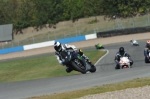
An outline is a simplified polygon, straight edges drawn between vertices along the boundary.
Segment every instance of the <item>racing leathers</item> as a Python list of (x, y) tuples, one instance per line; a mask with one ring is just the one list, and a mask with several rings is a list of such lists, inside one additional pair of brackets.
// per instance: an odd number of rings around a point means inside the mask
[(146, 47), (144, 50), (145, 62), (146, 63), (150, 63), (150, 59), (149, 52), (150, 54), (150, 49)]
[(119, 61), (120, 63), (120, 58), (123, 57), (128, 57), (128, 58), (130, 61), (130, 65), (132, 68), (133, 62), (133, 61), (130, 56), (127, 52), (124, 52), (123, 56), (122, 54), (121, 56), (120, 52), (117, 52), (115, 56), (115, 59), (116, 65), (115, 69), (120, 69), (120, 65)]
[[(70, 69), (69, 66), (65, 65), (67, 64), (64, 64), (63, 58), (62, 60), (61, 55), (60, 53), (62, 52), (55, 52), (55, 55), (58, 61), (61, 65), (66, 66), (66, 72), (68, 73), (72, 71), (71, 67)], [(62, 51), (64, 51), (69, 50), (67, 51), (71, 50), (69, 51), (75, 51), (79, 53), (81, 56), (80, 52), (81, 53), (74, 45), (64, 44), (60, 47), (62, 47)], [(91, 63), (89, 60), (89, 58), (83, 54), (83, 53), (82, 51), (82, 56), (87, 62)]]

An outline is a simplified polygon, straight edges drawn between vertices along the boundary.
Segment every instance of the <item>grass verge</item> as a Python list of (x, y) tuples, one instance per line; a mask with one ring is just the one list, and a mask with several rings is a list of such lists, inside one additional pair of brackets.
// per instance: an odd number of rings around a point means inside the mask
[[(54, 56), (44, 56), (42, 57), (29, 59), (19, 60), (11, 62), (7, 62), (3, 63), (0, 64), (0, 83), (5, 82), (10, 82), (26, 80), (38, 79), (42, 78), (46, 78), (62, 76), (77, 74), (79, 74), (79, 72), (74, 71), (70, 73), (66, 73), (65, 68), (65, 67), (60, 65), (56, 59), (56, 57)], [(103, 55), (107, 52), (102, 51), (94, 50), (90, 51), (86, 51), (85, 54), (86, 55), (90, 58), (90, 60), (94, 63)]]
[(35, 97), (27, 98), (28, 99), (71, 99), (78, 98), (88, 95), (97, 94), (106, 92), (118, 90), (122, 90), (128, 88), (135, 88), (144, 86), (149, 85), (150, 85), (150, 78), (138, 78), (136, 79), (135, 79), (128, 81), (118, 83), (112, 84), (108, 84), (101, 86), (97, 86), (90, 88), (79, 90), (69, 92), (59, 93), (54, 94), (50, 95), (39, 96)]

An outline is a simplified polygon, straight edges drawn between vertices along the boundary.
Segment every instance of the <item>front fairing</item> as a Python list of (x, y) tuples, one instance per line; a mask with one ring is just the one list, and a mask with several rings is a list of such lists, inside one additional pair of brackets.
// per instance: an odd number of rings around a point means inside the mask
[(102, 48), (104, 46), (101, 44), (96, 44), (95, 47), (98, 48)]
[(138, 42), (135, 40), (133, 40), (132, 44), (134, 45), (138, 45)]
[(84, 65), (85, 66), (87, 71), (91, 69), (91, 67), (89, 63), (81, 56), (79, 56), (81, 55), (75, 52), (74, 54), (73, 52), (72, 60), (77, 59), (81, 61)]
[[(67, 52), (63, 52), (67, 54), (66, 55), (64, 58), (69, 60), (67, 61), (71, 61), (75, 59), (78, 59), (82, 61), (83, 59), (77, 52), (73, 51), (69, 51), (66, 53)], [(67, 57), (66, 58), (66, 56), (67, 56)]]
[(63, 51), (60, 53), (62, 59), (64, 62), (64, 63), (68, 64), (66, 63), (70, 62), (72, 57), (71, 58), (71, 53), (68, 51)]
[(121, 67), (126, 66), (130, 67), (130, 62), (128, 58), (129, 57), (121, 57), (119, 62)]
[(98, 47), (102, 47), (104, 45), (101, 44), (97, 44)]

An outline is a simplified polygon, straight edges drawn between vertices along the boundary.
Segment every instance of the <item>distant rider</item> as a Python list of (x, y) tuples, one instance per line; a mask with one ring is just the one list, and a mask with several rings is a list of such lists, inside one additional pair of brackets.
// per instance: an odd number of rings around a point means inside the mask
[(90, 62), (88, 57), (84, 55), (81, 49), (78, 50), (74, 45), (64, 44), (63, 45), (59, 42), (55, 42), (54, 44), (54, 48), (56, 52), (55, 51), (55, 55), (58, 61), (61, 65), (66, 66), (66, 70), (67, 73), (70, 73), (72, 71), (71, 67), (70, 69), (68, 65), (67, 67), (63, 61), (61, 57), (61, 54), (59, 54), (63, 51), (68, 50), (69, 51), (70, 50), (78, 52), (81, 56), (87, 60), (87, 62), (92, 63)]
[(132, 39), (130, 41), (132, 45), (137, 44), (139, 43), (135, 40), (133, 39)]
[(132, 45), (134, 44), (132, 43), (136, 41), (132, 39), (130, 41)]
[(115, 59), (116, 65), (115, 69), (120, 69), (120, 64), (119, 64), (121, 56), (122, 57), (128, 57), (130, 61), (130, 66), (134, 65), (133, 64), (133, 61), (130, 56), (124, 49), (124, 47), (120, 47), (118, 52), (116, 54)]
[(145, 63), (149, 63), (150, 61), (149, 62), (150, 56), (149, 57), (150, 47), (150, 40), (147, 40), (145, 49), (144, 50), (145, 62)]

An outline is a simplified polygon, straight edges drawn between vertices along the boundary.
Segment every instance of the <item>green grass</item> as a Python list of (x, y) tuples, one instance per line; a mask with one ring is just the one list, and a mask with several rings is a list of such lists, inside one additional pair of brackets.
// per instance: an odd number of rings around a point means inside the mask
[[(54, 56), (45, 56), (47, 57), (43, 57), (28, 59), (21, 60), (10, 62), (1, 63), (0, 66), (0, 83), (5, 82), (10, 82), (26, 80), (38, 79), (43, 78), (47, 78), (59, 76), (71, 75), (75, 74), (79, 74), (79, 72), (74, 71), (70, 73), (66, 73), (65, 68), (65, 67), (60, 65), (56, 59), (56, 57)], [(85, 54), (86, 55), (90, 58), (90, 60), (94, 63), (103, 55), (107, 52), (102, 51), (94, 50), (92, 51), (86, 51)]]
[(149, 85), (150, 85), (150, 78), (138, 78), (136, 79), (135, 79), (128, 81), (118, 83), (112, 84), (108, 84), (100, 86), (96, 86), (91, 88), (88, 88), (80, 90), (70, 91), (72, 92), (57, 93), (49, 95), (40, 96), (28, 98), (29, 99), (73, 99), (83, 97), (83, 96), (97, 94), (107, 92), (118, 90), (121, 90), (129, 88), (135, 88), (144, 86)]

